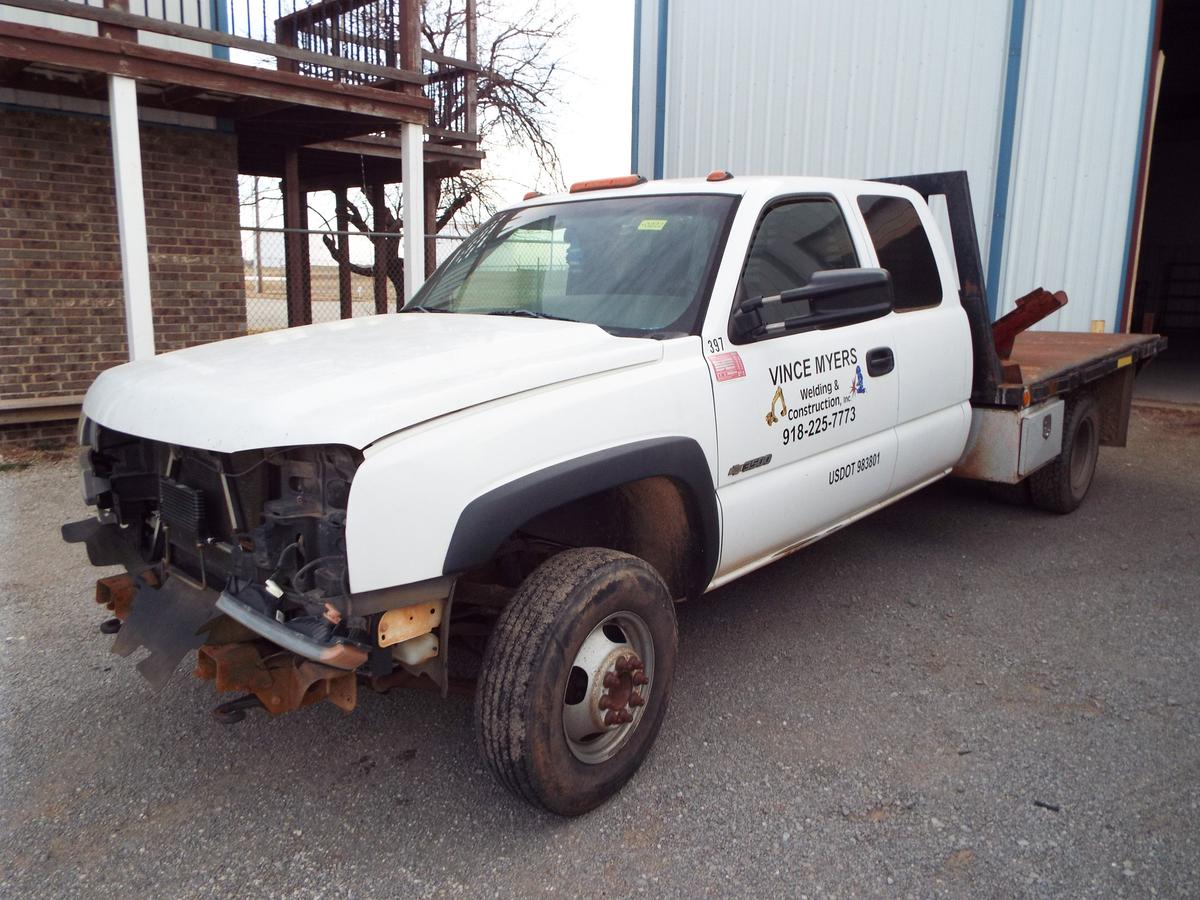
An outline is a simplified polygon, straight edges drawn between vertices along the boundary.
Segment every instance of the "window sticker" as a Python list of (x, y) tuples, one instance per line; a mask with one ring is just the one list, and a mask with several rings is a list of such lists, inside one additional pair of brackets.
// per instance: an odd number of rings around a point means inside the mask
[(638, 226), (638, 230), (647, 231), (661, 231), (667, 223), (667, 219), (658, 218), (654, 219), (643, 219)]

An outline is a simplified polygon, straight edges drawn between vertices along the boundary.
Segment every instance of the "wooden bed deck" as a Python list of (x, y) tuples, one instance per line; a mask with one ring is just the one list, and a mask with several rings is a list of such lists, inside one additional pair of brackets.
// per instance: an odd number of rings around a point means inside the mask
[(998, 389), (1002, 405), (1021, 405), (1055, 396), (1102, 377), (1118, 369), (1137, 364), (1166, 348), (1166, 339), (1158, 335), (1050, 332), (1025, 332), (1017, 336), (1011, 358), (1003, 360), (1004, 378)]

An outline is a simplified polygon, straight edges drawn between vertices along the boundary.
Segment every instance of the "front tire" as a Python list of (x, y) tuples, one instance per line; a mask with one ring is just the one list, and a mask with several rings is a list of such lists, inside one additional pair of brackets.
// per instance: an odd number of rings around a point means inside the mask
[(1100, 419), (1098, 405), (1092, 396), (1085, 394), (1068, 403), (1064, 424), (1062, 452), (1054, 461), (1035, 472), (1028, 479), (1031, 500), (1036, 508), (1061, 514), (1071, 513), (1083, 502), (1092, 482), (1099, 454)]
[(563, 817), (583, 814), (609, 799), (632, 777), (651, 748), (665, 715), (678, 644), (673, 602), (660, 576), (648, 563), (631, 555), (600, 548), (568, 549), (545, 562), (528, 577), (503, 612), (488, 643), (475, 702), (476, 732), (482, 755), (497, 779), (518, 797)]

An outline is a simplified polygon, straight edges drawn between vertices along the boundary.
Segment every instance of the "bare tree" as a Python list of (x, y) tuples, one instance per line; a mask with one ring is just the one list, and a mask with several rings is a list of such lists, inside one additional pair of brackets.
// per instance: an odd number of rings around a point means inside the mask
[[(558, 76), (563, 64), (555, 52), (572, 20), (553, 1), (535, 0), (524, 7), (506, 6), (494, 0), (477, 0), (478, 61), (476, 119), (482, 145), (519, 147), (532, 154), (547, 177), (556, 185), (562, 186), (560, 162), (552, 140), (552, 119), (559, 96)], [(437, 182), (435, 234), (452, 223), (471, 228), (495, 212), (497, 202), (493, 178), (479, 170), (466, 170)], [(387, 233), (382, 249), (388, 276), (399, 296), (403, 296), (403, 260), (399, 255), (402, 226), (400, 190), (391, 189), (378, 204), (365, 195), (349, 194), (340, 210), (351, 227), (361, 232)], [(446, 57), (466, 58), (466, 4), (461, 0), (423, 0), (422, 43), (426, 49)], [(435, 101), (435, 125), (454, 131), (453, 124), (462, 120), (467, 98), (463, 79), (441, 81), (441, 94)], [(351, 262), (345, 241), (340, 244), (331, 234), (322, 237), (330, 256), (360, 275), (373, 276), (374, 265)]]
[[(477, 0), (477, 18), (480, 73), (477, 81), (479, 129), (483, 142), (501, 142), (530, 150), (543, 170), (553, 178), (559, 178), (559, 159), (551, 139), (551, 117), (559, 97), (557, 76), (563, 65), (555, 51), (572, 20), (554, 5), (534, 0), (513, 18), (513, 6), (502, 6), (494, 0)], [(427, 48), (444, 56), (465, 57), (465, 5), (459, 0), (423, 0), (423, 41)]]

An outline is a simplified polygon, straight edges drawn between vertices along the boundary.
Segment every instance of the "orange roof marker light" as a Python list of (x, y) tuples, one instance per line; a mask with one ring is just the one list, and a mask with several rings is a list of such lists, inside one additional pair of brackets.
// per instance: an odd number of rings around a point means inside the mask
[(718, 182), (732, 179), (734, 177), (732, 172), (725, 170), (715, 170), (706, 175), (706, 181), (711, 182)]
[(642, 176), (637, 174), (584, 181), (574, 183), (570, 186), (569, 193), (575, 193), (616, 188), (630, 187), (645, 183), (646, 179)]
[(526, 193), (525, 193), (522, 199), (523, 201), (527, 201), (543, 196), (542, 192), (532, 190)]

